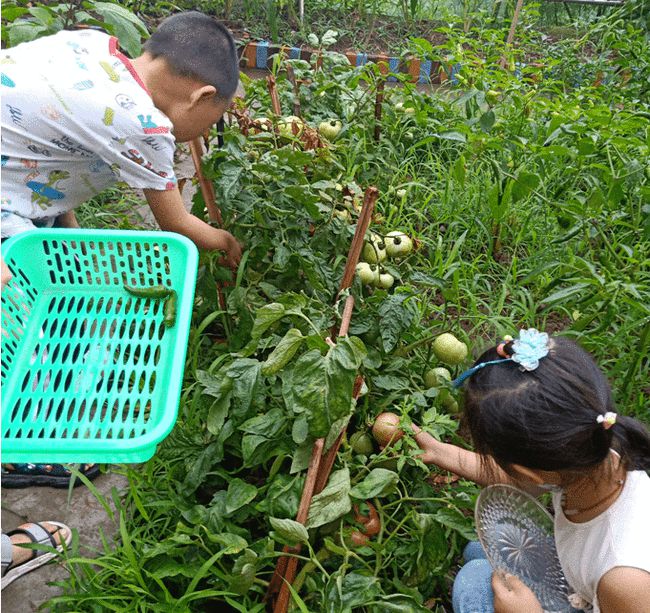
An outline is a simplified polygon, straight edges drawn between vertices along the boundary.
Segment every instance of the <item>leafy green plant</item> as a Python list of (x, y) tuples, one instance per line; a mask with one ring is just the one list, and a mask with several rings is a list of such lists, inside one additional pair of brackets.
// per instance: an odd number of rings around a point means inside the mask
[(133, 57), (140, 55), (142, 38), (149, 35), (144, 23), (134, 14), (117, 3), (85, 0), (81, 2), (53, 4), (41, 4), (33, 7), (31, 2), (20, 1), (4, 3), (2, 17), (2, 41), (8, 46), (13, 46), (77, 26), (97, 27), (117, 36), (123, 49)]
[[(551, 57), (525, 63), (543, 41), (533, 30), (521, 38), (525, 49), (506, 50), (503, 29), (449, 30), (442, 46), (412, 41), (450, 75), (450, 66), (460, 64), (459, 78), (440, 89), (423, 92), (401, 76), (400, 88), (385, 88), (380, 118), (375, 117), (376, 96), (386, 78), (378, 66), (352, 67), (345, 57), (325, 49), (310, 62), (276, 58), (272, 68), (283, 113), (274, 115), (266, 80), (246, 80), (246, 100), (226, 128), (223, 147), (206, 156), (204, 172), (213, 181), (226, 226), (246, 245), (243, 260), (235, 278), (221, 268), (216, 254), (202, 254), (178, 425), (143, 468), (122, 468), (131, 485), (121, 499), (115, 494), (117, 538), (93, 558), (74, 548), (67, 561), (72, 573), (62, 595), (51, 601), (52, 610), (205, 610), (212, 607), (259, 612), (283, 544), (302, 542), (301, 567), (291, 590), (294, 610), (424, 611), (448, 608), (449, 586), (465, 541), (473, 537), (472, 510), (477, 490), (473, 484), (430, 478), (408, 426), (417, 421), (437, 438), (464, 445), (450, 387), (426, 375), (440, 365), (431, 344), (443, 332), (451, 332), (470, 347), (470, 355), (449, 374), (457, 374), (486, 346), (519, 327), (534, 326), (574, 337), (593, 353), (611, 379), (620, 411), (649, 421), (646, 378), (650, 315), (650, 195), (648, 103), (639, 93), (645, 85), (616, 72), (616, 87), (605, 87), (590, 78), (580, 84), (562, 67), (565, 60), (612, 28), (603, 22), (584, 41), (556, 42)], [(396, 280), (390, 289), (353, 282), (355, 306), (348, 336), (327, 340), (341, 321), (344, 298), (337, 293), (365, 186), (376, 185), (380, 193), (370, 230), (383, 241), (396, 229), (414, 239), (414, 251), (379, 263)], [(325, 437), (327, 448), (344, 425), (348, 429), (327, 487), (313, 501), (306, 527), (294, 522), (314, 438)], [(607, 66), (645, 66), (649, 55), (638, 23), (621, 36), (610, 34), (618, 45), (616, 59), (588, 53), (580, 57), (590, 75)], [(372, 420), (385, 410), (399, 414), (405, 437), (383, 450), (367, 437)], [(381, 529), (362, 544), (353, 536), (372, 505)], [(281, 130), (298, 101), (301, 114), (300, 135)], [(343, 126), (331, 140), (317, 132), (319, 124), (339, 120)], [(349, 392), (359, 371), (367, 387), (355, 403)], [(205, 204), (197, 193), (193, 211), (202, 215)], [(128, 201), (100, 208), (127, 211)], [(115, 223), (97, 215), (89, 223)], [(506, 69), (494, 68), (506, 52)]]

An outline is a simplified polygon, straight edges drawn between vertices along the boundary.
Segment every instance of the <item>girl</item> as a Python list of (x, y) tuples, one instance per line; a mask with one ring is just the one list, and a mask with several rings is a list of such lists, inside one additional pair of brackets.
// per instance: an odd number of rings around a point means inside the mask
[[(573, 606), (604, 613), (650, 613), (650, 479), (645, 471), (650, 469), (650, 433), (638, 420), (615, 413), (608, 382), (589, 354), (566, 338), (551, 338), (533, 329), (521, 331), (519, 340), (509, 339), (485, 352), (474, 365), (453, 383), (457, 386), (466, 381), (465, 414), (477, 453), (440, 442), (414, 425), (415, 440), (424, 453), (422, 459), (480, 484), (507, 483), (537, 494), (552, 490), (556, 544), (561, 564), (570, 586), (577, 593), (570, 598)], [(465, 557), (475, 557), (462, 568), (454, 584), (453, 599), (455, 613), (542, 613), (541, 605), (531, 590), (515, 577), (493, 575), (478, 543), (470, 543)]]

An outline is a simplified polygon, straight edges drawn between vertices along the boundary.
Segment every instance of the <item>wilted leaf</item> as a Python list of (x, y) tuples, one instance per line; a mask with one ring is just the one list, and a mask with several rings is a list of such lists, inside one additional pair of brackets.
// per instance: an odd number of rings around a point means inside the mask
[(360, 499), (365, 500), (375, 497), (387, 495), (392, 492), (399, 481), (399, 475), (393, 471), (381, 468), (374, 468), (364, 479), (350, 490), (350, 496)]
[(350, 489), (349, 469), (345, 468), (340, 470), (333, 472), (326, 487), (318, 494), (313, 497), (309, 512), (307, 523), (307, 528), (312, 528), (320, 526), (330, 522), (348, 513), (351, 509), (351, 503), (349, 495)]
[(270, 517), (269, 520), (274, 532), (271, 536), (279, 536), (283, 542), (290, 544), (304, 543), (308, 542), (309, 538), (307, 528), (302, 524), (296, 521), (289, 519), (282, 519)]

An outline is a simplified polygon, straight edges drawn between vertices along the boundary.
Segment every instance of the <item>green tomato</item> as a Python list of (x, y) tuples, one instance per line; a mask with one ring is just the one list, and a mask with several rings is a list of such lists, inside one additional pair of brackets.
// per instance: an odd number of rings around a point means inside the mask
[(318, 130), (322, 136), (329, 140), (334, 140), (342, 129), (342, 122), (338, 120), (330, 119), (330, 120), (321, 122), (318, 127)]
[(380, 273), (379, 278), (378, 287), (388, 290), (393, 286), (394, 282), (394, 277), (389, 273)]
[(391, 257), (403, 257), (409, 254), (413, 249), (413, 243), (410, 237), (409, 237), (404, 233), (400, 231), (391, 231), (385, 236), (386, 253)]
[(406, 114), (411, 114), (415, 113), (415, 109), (412, 107), (405, 107), (403, 101), (402, 103), (401, 101), (396, 103), (394, 107), (396, 111), (405, 113)]
[(396, 191), (396, 196), (401, 199), (402, 198), (404, 198), (407, 192), (406, 193), (406, 189), (399, 189), (397, 190)]
[(386, 246), (382, 238), (376, 234), (371, 234), (370, 240), (365, 242), (362, 253), (363, 259), (367, 262), (374, 264), (382, 262), (386, 259)]
[(441, 367), (437, 367), (428, 370), (424, 376), (424, 382), (427, 388), (438, 387), (445, 384), (445, 382), (451, 382), (451, 375), (448, 369)]
[(443, 389), (439, 395), (439, 399), (441, 404), (448, 413), (457, 413), (459, 409), (459, 406), (457, 401), (448, 389)]
[(292, 115), (283, 118), (279, 121), (278, 126), (279, 132), (282, 137), (288, 139), (300, 136), (304, 128), (304, 121), (299, 117)]
[(377, 264), (384, 261), (386, 258), (386, 248), (383, 241), (373, 241), (367, 242), (363, 245), (363, 251), (361, 255), (366, 262), (370, 262), (372, 264)]
[(453, 335), (449, 333), (443, 333), (435, 339), (432, 345), (432, 349), (435, 355), (440, 362), (453, 366), (462, 363), (466, 358), (468, 354), (468, 349), (466, 344), (460, 341)]
[(366, 431), (356, 431), (350, 438), (350, 445), (355, 452), (361, 455), (369, 455), (374, 452), (374, 440)]
[(379, 271), (377, 267), (366, 262), (359, 262), (356, 267), (356, 273), (359, 278), (364, 285), (376, 285), (379, 280)]

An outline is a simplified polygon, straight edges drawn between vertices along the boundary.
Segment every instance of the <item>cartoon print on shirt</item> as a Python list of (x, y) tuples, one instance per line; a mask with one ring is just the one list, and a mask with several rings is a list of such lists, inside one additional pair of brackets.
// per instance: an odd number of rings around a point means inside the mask
[(23, 165), (26, 168), (30, 169), (34, 169), (38, 167), (38, 161), (29, 159), (23, 158), (20, 161)]
[(69, 41), (68, 40), (67, 45), (71, 47), (75, 53), (75, 54), (82, 55), (88, 55), (89, 53), (88, 49), (79, 45), (79, 44), (73, 41)]
[(9, 111), (11, 120), (13, 124), (21, 128), (24, 128), (22, 121), (23, 121), (23, 115), (22, 110), (7, 103), (7, 107)]
[(12, 88), (16, 85), (14, 81), (6, 75), (4, 73), (0, 73), (0, 81), (2, 85)]
[(80, 56), (88, 55), (88, 50), (82, 47), (77, 43), (73, 41), (68, 41), (66, 44), (73, 48), (75, 55), (75, 60), (78, 67), (82, 69), (87, 71), (88, 69), (86, 65)]
[(106, 107), (104, 113), (103, 119), (103, 123), (107, 126), (112, 126), (115, 114), (115, 113), (113, 109), (109, 107)]
[(64, 198), (65, 194), (61, 191), (57, 189), (57, 183), (62, 180), (69, 178), (70, 174), (68, 171), (58, 171), (56, 170), (49, 173), (47, 183), (32, 181), (27, 182), (27, 187), (33, 192), (31, 202), (38, 204), (44, 211), (51, 200), (59, 200)]
[(9, 156), (5, 155), (1, 155), (0, 160), (1, 158), (1, 165), (2, 167), (6, 166), (7, 163), (9, 159)]
[(112, 136), (112, 140), (121, 145), (124, 145), (126, 142), (126, 138), (119, 138), (114, 136), (113, 138)]
[(166, 127), (161, 127), (154, 123), (151, 118), (151, 115), (145, 115), (141, 114), (137, 116), (140, 122), (144, 132), (146, 134), (166, 133), (170, 130)]
[(73, 85), (73, 88), (79, 91), (83, 91), (91, 89), (95, 86), (92, 80), (83, 80)]
[(110, 80), (116, 83), (120, 81), (120, 76), (108, 62), (104, 61), (100, 61), (99, 64), (102, 68), (107, 74)]
[(23, 142), (29, 150), (33, 153), (37, 155), (41, 155), (48, 158), (52, 157), (52, 152), (48, 149), (40, 147), (40, 148), (35, 144), (31, 141), (27, 140)]
[(25, 176), (24, 181), (26, 185), (28, 183), (40, 175), (39, 171), (36, 170), (32, 172)]
[(14, 64), (16, 63), (14, 59), (11, 56), (7, 55), (0, 59), (0, 64)]
[(121, 151), (120, 154), (139, 165), (157, 175), (164, 178), (167, 177), (167, 173), (163, 171), (159, 171), (155, 170), (150, 162), (145, 160), (137, 149), (129, 149), (128, 152)]
[(59, 121), (62, 117), (58, 110), (52, 105), (46, 105), (41, 108), (42, 114), (51, 119), (55, 121)]
[(118, 94), (115, 98), (115, 102), (121, 107), (126, 110), (130, 110), (136, 106), (136, 104), (130, 97), (125, 94)]

